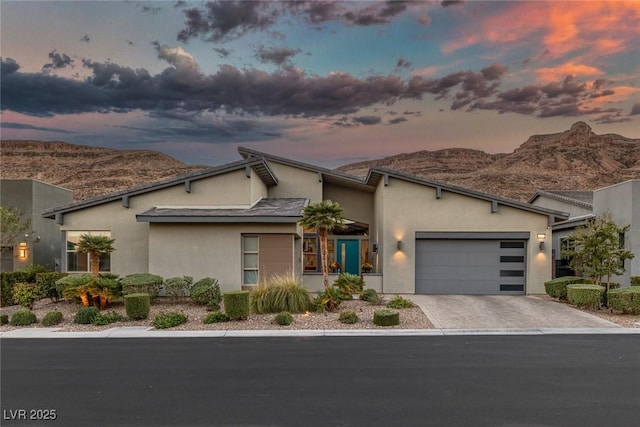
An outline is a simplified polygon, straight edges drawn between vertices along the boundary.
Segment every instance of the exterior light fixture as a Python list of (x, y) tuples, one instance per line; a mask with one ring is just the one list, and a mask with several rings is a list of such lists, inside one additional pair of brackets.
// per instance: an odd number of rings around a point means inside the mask
[(18, 249), (18, 258), (21, 259), (26, 259), (27, 257), (27, 247), (26, 243), (22, 242), (24, 243), (20, 243)]
[(537, 237), (539, 241), (539, 249), (540, 251), (544, 251), (545, 249), (545, 244), (546, 234), (544, 233), (537, 233)]
[(402, 248), (403, 242), (400, 240), (398, 240), (397, 243), (397, 248), (398, 250), (402, 250)]

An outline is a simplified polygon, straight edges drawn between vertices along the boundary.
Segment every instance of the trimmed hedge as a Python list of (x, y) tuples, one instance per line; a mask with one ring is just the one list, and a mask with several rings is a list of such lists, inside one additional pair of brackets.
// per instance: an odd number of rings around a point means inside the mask
[(45, 273), (40, 273), (36, 274), (36, 283), (39, 289), (40, 293), (43, 297), (48, 297), (53, 302), (59, 302), (63, 295), (56, 285), (57, 281), (67, 276), (67, 273), (61, 272), (49, 272)]
[(157, 275), (146, 273), (138, 273), (125, 276), (121, 279), (122, 287), (122, 291), (124, 295), (142, 293), (147, 293), (150, 299), (155, 299), (160, 293), (164, 281), (162, 277)]
[(45, 315), (42, 319), (42, 325), (45, 326), (53, 326), (59, 324), (63, 321), (63, 313), (57, 310), (55, 310), (47, 313)]
[(626, 314), (640, 314), (640, 286), (634, 286), (620, 289), (612, 289), (607, 294), (608, 307)]
[(359, 319), (355, 311), (351, 310), (345, 310), (341, 312), (340, 312), (338, 320), (342, 323), (347, 324), (353, 324), (357, 323)]
[(631, 276), (630, 278), (631, 286), (640, 286), (640, 276)]
[(190, 290), (190, 297), (192, 301), (198, 304), (205, 305), (218, 308), (222, 300), (222, 297), (218, 281), (214, 278), (206, 277), (194, 283)]
[(224, 313), (219, 311), (214, 311), (216, 312), (209, 313), (202, 322), (205, 324), (220, 323), (227, 322), (230, 320), (228, 316)]
[(13, 272), (0, 272), (0, 306), (10, 306), (14, 304), (13, 293), (13, 288), (16, 283), (24, 282), (29, 283), (30, 276), (29, 272), (23, 271), (15, 271)]
[(27, 309), (20, 309), (14, 313), (11, 317), (11, 322), (10, 320), (11, 325), (16, 326), (25, 326), (30, 325), (37, 322), (36, 316), (31, 310)]
[(29, 309), (33, 309), (35, 302), (40, 299), (39, 287), (33, 283), (16, 283), (13, 288), (13, 298), (15, 303), (25, 308)]
[(281, 326), (289, 326), (294, 320), (292, 314), (286, 311), (285, 311), (278, 313), (274, 318), (274, 322)]
[(249, 291), (231, 291), (223, 294), (225, 312), (231, 320), (245, 320), (248, 318), (250, 310), (250, 304)]
[(394, 310), (386, 309), (383, 309), (374, 311), (374, 316), (373, 321), (375, 325), (380, 326), (390, 326), (399, 325), (399, 312)]
[(5, 325), (9, 323), (9, 318), (8, 314), (0, 314), (0, 325)]
[(588, 284), (572, 284), (567, 286), (567, 298), (570, 303), (579, 307), (591, 308), (595, 308), (599, 307), (606, 289), (604, 286)]
[(132, 294), (124, 295), (124, 301), (126, 314), (129, 319), (138, 320), (143, 320), (148, 318), (150, 311), (150, 295), (146, 293), (136, 293)]
[(567, 276), (563, 277), (560, 277), (544, 283), (546, 293), (550, 296), (556, 298), (563, 300), (567, 300), (567, 286), (573, 284), (584, 283), (585, 279), (581, 277), (573, 276)]

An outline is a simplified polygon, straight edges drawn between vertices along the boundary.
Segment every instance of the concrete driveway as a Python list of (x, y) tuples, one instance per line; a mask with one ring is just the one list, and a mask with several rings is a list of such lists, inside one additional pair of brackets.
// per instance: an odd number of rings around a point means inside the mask
[(439, 329), (456, 329), (553, 328), (611, 328), (620, 326), (613, 323), (573, 308), (565, 304), (532, 296), (454, 295), (410, 295), (405, 296), (420, 306), (435, 327)]

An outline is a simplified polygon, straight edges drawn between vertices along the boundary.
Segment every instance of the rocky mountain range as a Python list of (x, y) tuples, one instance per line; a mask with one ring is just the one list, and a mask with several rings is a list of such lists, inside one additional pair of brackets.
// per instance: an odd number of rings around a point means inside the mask
[[(511, 154), (489, 154), (480, 150), (457, 148), (401, 154), (380, 159), (344, 165), (337, 171), (364, 176), (371, 166), (382, 166), (434, 180), (526, 202), (537, 190), (591, 190), (630, 179), (640, 179), (640, 139), (632, 139), (613, 134), (596, 135), (586, 123), (578, 122), (562, 133), (532, 136)], [(0, 143), (0, 178), (32, 178), (73, 190), (76, 201), (203, 169), (207, 166), (189, 166), (169, 156), (151, 150), (121, 150), (70, 144), (63, 142), (24, 141), (5, 140)]]
[(640, 139), (632, 139), (614, 134), (596, 135), (585, 122), (577, 122), (568, 130), (560, 133), (532, 136), (511, 154), (489, 154), (479, 150), (454, 148), (434, 151), (422, 151), (391, 156), (382, 159), (348, 164), (337, 169), (342, 172), (363, 176), (371, 166), (380, 166), (421, 176), (426, 178), (520, 201), (527, 201), (537, 190), (591, 190), (627, 180), (640, 178)]

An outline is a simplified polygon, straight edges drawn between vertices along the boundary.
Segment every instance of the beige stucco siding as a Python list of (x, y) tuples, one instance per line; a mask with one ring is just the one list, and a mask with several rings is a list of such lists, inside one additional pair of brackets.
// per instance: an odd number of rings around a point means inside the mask
[(149, 234), (149, 272), (165, 277), (188, 275), (197, 280), (204, 277), (212, 277), (218, 279), (222, 291), (237, 290), (241, 289), (242, 275), (242, 234), (252, 235), (265, 233), (290, 234), (297, 232), (295, 224), (161, 224), (155, 223), (150, 225)]
[(269, 198), (307, 198), (312, 201), (318, 201), (323, 199), (322, 192), (322, 183), (318, 178), (318, 173), (298, 168), (275, 162), (270, 162), (269, 165), (278, 179), (278, 185), (269, 188)]
[(356, 221), (368, 224), (373, 224), (373, 214), (374, 210), (373, 193), (358, 190), (352, 188), (324, 183), (324, 199), (328, 199), (338, 203), (343, 209), (345, 218)]
[(262, 198), (268, 198), (268, 191), (267, 187), (264, 183), (255, 172), (256, 171), (251, 170), (250, 188), (251, 190), (250, 199), (250, 203), (254, 203)]
[[(496, 213), (491, 213), (491, 202), (471, 197), (443, 191), (441, 199), (436, 199), (436, 191), (432, 188), (396, 179), (390, 178), (389, 186), (378, 188), (378, 196), (382, 196), (382, 220), (385, 238), (380, 252), (384, 265), (384, 292), (414, 293), (415, 289), (415, 248), (416, 232), (434, 231), (451, 232), (488, 232), (529, 232), (531, 237), (528, 243), (527, 252), (526, 292), (530, 294), (544, 293), (543, 282), (551, 278), (551, 262), (550, 233), (547, 229), (548, 216), (500, 205)], [(540, 252), (536, 235), (539, 231), (547, 234), (547, 244), (544, 252)], [(397, 240), (402, 240), (402, 250), (397, 249)]]

